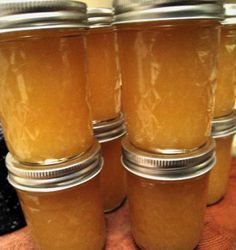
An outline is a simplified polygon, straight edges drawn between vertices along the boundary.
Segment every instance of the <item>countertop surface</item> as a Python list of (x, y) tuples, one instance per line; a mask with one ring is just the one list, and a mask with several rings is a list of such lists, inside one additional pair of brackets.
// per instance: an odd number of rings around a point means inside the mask
[[(224, 199), (215, 205), (208, 207), (206, 211), (204, 231), (197, 250), (236, 250), (236, 157), (232, 161), (232, 171), (227, 194)], [(107, 231), (107, 237), (106, 250), (133, 250), (137, 249), (132, 239), (130, 229), (128, 207), (127, 202), (125, 205), (113, 213), (106, 215)], [(30, 233), (27, 227), (10, 234), (0, 237), (0, 250), (32, 250), (34, 249)]]

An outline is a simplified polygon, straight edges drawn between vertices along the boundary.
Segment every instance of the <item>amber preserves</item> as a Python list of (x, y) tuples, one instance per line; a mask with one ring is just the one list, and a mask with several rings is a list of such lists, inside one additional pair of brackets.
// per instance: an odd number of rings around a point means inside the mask
[(16, 38), (12, 35), (11, 40), (2, 40), (7, 38), (2, 35), (0, 50), (0, 106), (1, 120), (8, 148), (13, 155), (19, 160), (23, 162), (35, 162), (54, 161), (68, 158), (83, 153), (93, 144), (92, 129), (86, 97), (86, 77), (85, 60), (86, 62), (84, 36), (80, 31), (67, 31), (59, 30), (57, 31), (41, 31), (27, 32)]
[(88, 66), (88, 74), (89, 98), (91, 107), (92, 119), (95, 121), (105, 121), (114, 118), (118, 116), (121, 108), (121, 102), (120, 98), (121, 92), (120, 87), (120, 75), (119, 73), (117, 51), (115, 40), (116, 38), (115, 33), (113, 28), (91, 28), (87, 36), (87, 44)]
[(128, 195), (130, 211), (132, 232), (137, 245), (142, 249), (155, 250), (160, 249), (171, 250), (175, 249), (188, 250), (194, 249), (198, 244), (203, 226), (204, 212), (207, 200), (208, 174), (194, 179), (175, 182), (169, 182), (150, 180), (139, 177), (129, 173), (127, 175)]
[(124, 200), (126, 196), (126, 187), (125, 172), (121, 164), (120, 157), (121, 159), (121, 140), (122, 139), (118, 138), (101, 144), (102, 154), (104, 160), (104, 164), (103, 168), (101, 172), (101, 188), (104, 201), (104, 206), (105, 212), (111, 211), (120, 206)]
[(128, 134), (132, 143), (140, 148), (154, 152), (165, 149), (171, 149), (175, 150), (184, 149), (194, 149), (204, 144), (210, 135), (213, 110), (214, 93), (216, 77), (216, 64), (219, 36), (219, 28), (216, 21), (200, 20), (195, 20), (181, 21), (175, 21), (149, 22), (148, 25), (144, 23), (127, 25), (117, 24), (118, 32), (118, 39), (122, 79), (123, 110), (127, 123)]
[(36, 245), (38, 249), (51, 250), (66, 250), (64, 249), (76, 250), (80, 249), (87, 250), (102, 250), (104, 245), (105, 239), (104, 222), (100, 196), (99, 191), (99, 185), (98, 176), (96, 178), (88, 182), (74, 188), (62, 191), (47, 193), (33, 193), (21, 191), (18, 190), (18, 194), (26, 219), (28, 225), (30, 229)]
[(235, 83), (235, 78), (236, 56), (236, 25), (222, 25), (221, 32), (221, 38), (219, 54), (218, 75), (216, 91), (216, 96), (214, 113), (214, 117), (219, 117), (227, 115), (231, 113), (234, 107), (235, 101), (235, 95), (234, 91)]
[(209, 180), (208, 202), (208, 206), (215, 203), (221, 199), (225, 195), (228, 184), (230, 171), (231, 167), (231, 148), (232, 144), (233, 136), (226, 136), (228, 137), (218, 138), (216, 140), (216, 153), (217, 161), (216, 165), (211, 172)]

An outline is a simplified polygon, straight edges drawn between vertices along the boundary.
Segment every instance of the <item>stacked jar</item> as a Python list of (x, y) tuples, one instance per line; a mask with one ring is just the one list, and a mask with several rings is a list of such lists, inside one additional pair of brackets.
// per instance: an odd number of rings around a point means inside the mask
[(92, 116), (94, 133), (96, 137), (101, 145), (104, 162), (104, 167), (101, 173), (101, 182), (100, 182), (102, 194), (104, 201), (104, 211), (109, 212), (114, 210), (122, 204), (126, 196), (125, 173), (120, 162), (121, 152), (121, 145), (120, 141), (125, 132), (123, 117), (121, 113), (121, 102), (120, 98), (121, 92), (120, 74), (118, 60), (116, 41), (116, 34), (112, 25), (113, 13), (111, 1), (91, 1), (87, 0), (88, 10), (88, 20), (90, 28), (87, 37), (88, 69), (88, 88), (91, 111)]
[(235, 89), (236, 50), (236, 4), (225, 3), (224, 6), (224, 19), (221, 24), (221, 35), (219, 51), (218, 77), (217, 79), (216, 96), (214, 114), (214, 119), (212, 125), (212, 135), (216, 140), (216, 155), (218, 160), (216, 166), (210, 176), (209, 186), (208, 205), (214, 204), (222, 199), (225, 195), (229, 178), (231, 162), (231, 150), (234, 133), (235, 135), (236, 119), (236, 113), (234, 112), (235, 98), (234, 87)]
[(222, 18), (223, 10), (221, 1), (206, 1), (202, 0), (194, 1), (152, 1), (118, 0), (114, 2), (115, 16), (114, 23), (117, 27), (120, 63), (122, 79), (122, 95), (124, 116), (127, 124), (127, 137), (122, 141), (123, 153), (123, 164), (127, 171), (127, 183), (132, 232), (137, 245), (142, 249), (194, 249), (198, 243), (203, 226), (204, 211), (207, 203), (208, 181), (209, 173), (215, 162), (214, 142), (211, 138), (211, 123), (213, 115), (214, 94), (216, 79), (216, 67), (220, 28), (219, 22)]
[(16, 189), (29, 227), (37, 247), (41, 249), (103, 249), (105, 238), (103, 208), (99, 190), (99, 173), (101, 169), (100, 147), (94, 140), (86, 92), (86, 69), (85, 32), (87, 28), (87, 12), (85, 3), (69, 0), (53, 1), (49, 0), (41, 1), (22, 0), (10, 2), (6, 0), (0, 2), (0, 31), (1, 35), (0, 48), (0, 112), (4, 135), (10, 153), (5, 161), (9, 171), (9, 181)]

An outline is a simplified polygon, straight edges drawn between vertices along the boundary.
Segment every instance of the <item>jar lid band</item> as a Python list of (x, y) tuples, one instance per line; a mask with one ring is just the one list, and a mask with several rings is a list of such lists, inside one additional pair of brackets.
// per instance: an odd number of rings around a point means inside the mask
[(141, 177), (149, 179), (164, 181), (173, 181), (190, 179), (195, 178), (204, 174), (211, 170), (215, 163), (215, 143), (213, 139), (209, 139), (209, 141), (204, 145), (196, 150), (189, 153), (168, 155), (155, 153), (150, 153), (139, 149), (135, 147), (129, 142), (127, 136), (122, 141), (122, 162), (125, 168), (130, 172)]
[(86, 182), (95, 176), (100, 172), (103, 162), (100, 156), (100, 146), (96, 141), (91, 148), (85, 153), (78, 157), (59, 164), (41, 165), (32, 164), (32, 165), (27, 164), (23, 164), (15, 160), (9, 152), (6, 158), (6, 165), (8, 169), (9, 173), (8, 178), (9, 182), (16, 188), (21, 190), (33, 192), (52, 192), (70, 188)]
[(231, 25), (236, 24), (236, 3), (227, 3), (225, 4), (224, 5), (224, 16), (225, 18), (222, 22), (223, 25)]
[(236, 110), (234, 110), (231, 114), (219, 118), (215, 118), (212, 122), (212, 134), (213, 138), (219, 138), (226, 137), (232, 135), (236, 133)]
[(123, 114), (121, 112), (120, 114), (117, 118), (106, 121), (95, 123), (93, 123), (93, 129), (95, 136), (100, 143), (111, 141), (121, 137), (126, 134), (126, 128), (124, 122)]
[(89, 8), (87, 9), (88, 17), (88, 23), (90, 28), (97, 28), (110, 27), (112, 23), (113, 19), (113, 10), (108, 8)]
[(19, 31), (39, 30), (43, 29), (72, 28), (83, 28), (87, 27), (87, 23), (86, 4), (75, 0), (11, 0), (0, 0), (0, 33), (5, 33)]
[(118, 24), (131, 23), (135, 23), (149, 21), (157, 21), (180, 20), (208, 19), (223, 19), (223, 6), (221, 0), (193, 0), (189, 1), (181, 0), (163, 0), (159, 1), (151, 0), (147, 1), (137, 0), (116, 0), (112, 3), (115, 10), (114, 24)]

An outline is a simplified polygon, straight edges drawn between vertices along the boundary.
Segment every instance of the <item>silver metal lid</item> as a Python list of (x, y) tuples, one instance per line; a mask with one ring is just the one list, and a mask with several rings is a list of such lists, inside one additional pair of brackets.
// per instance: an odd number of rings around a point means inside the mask
[(125, 134), (126, 134), (126, 128), (124, 124), (124, 121), (123, 114), (120, 114), (117, 118), (110, 120), (102, 122), (97, 123), (93, 123), (93, 128), (95, 136), (99, 142), (100, 143), (102, 143), (114, 140), (121, 137)]
[(115, 14), (114, 23), (117, 24), (132, 23), (152, 21), (178, 20), (207, 19), (223, 19), (223, 9), (222, 0), (188, 0), (190, 1), (182, 0), (113, 0), (113, 6), (115, 10)]
[(113, 10), (108, 8), (89, 8), (87, 9), (88, 17), (88, 23), (90, 28), (94, 28), (109, 27), (112, 25), (113, 17)]
[(99, 173), (101, 169), (102, 165), (102, 160), (100, 156), (100, 146), (96, 141), (93, 146), (86, 153), (79, 157), (69, 161), (62, 163), (51, 165), (30, 165), (22, 164), (15, 160), (9, 152), (6, 158), (6, 165), (9, 172), (8, 179), (12, 186), (13, 186), (17, 189), (32, 192), (51, 192), (58, 191), (70, 188), (86, 182), (91, 179)]
[(198, 149), (187, 154), (172, 154), (174, 155), (156, 154), (146, 152), (135, 147), (129, 142), (126, 136), (122, 141), (122, 162), (124, 166), (127, 170), (135, 175), (145, 178), (154, 180), (167, 181), (174, 181), (190, 179), (200, 176), (210, 171), (215, 163), (215, 143), (213, 139), (209, 139), (209, 141), (203, 146)]
[(224, 16), (225, 18), (222, 22), (223, 25), (229, 25), (236, 24), (236, 3), (225, 3), (224, 6)]
[(220, 138), (232, 135), (236, 133), (236, 110), (234, 110), (230, 115), (217, 118), (212, 121), (212, 134), (213, 138)]
[(86, 4), (75, 0), (0, 0), (0, 33), (14, 32), (16, 31), (39, 30), (43, 29), (74, 28), (82, 28), (87, 27), (87, 23)]

